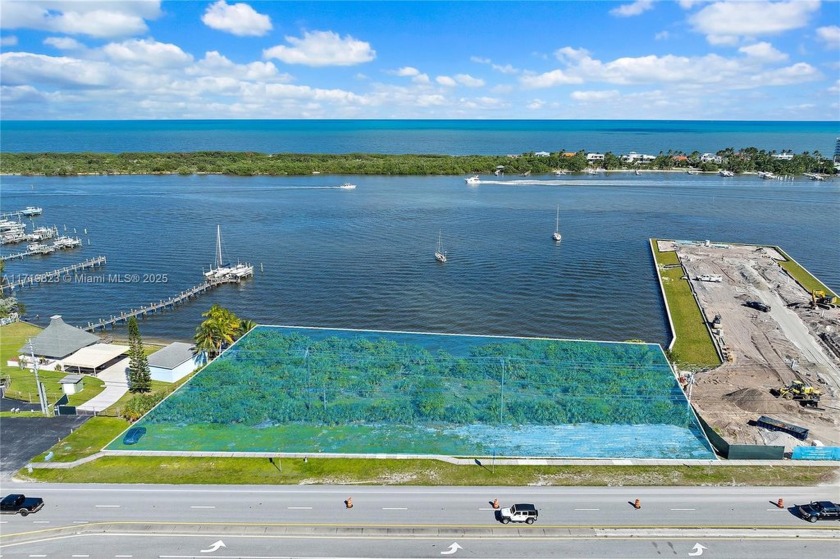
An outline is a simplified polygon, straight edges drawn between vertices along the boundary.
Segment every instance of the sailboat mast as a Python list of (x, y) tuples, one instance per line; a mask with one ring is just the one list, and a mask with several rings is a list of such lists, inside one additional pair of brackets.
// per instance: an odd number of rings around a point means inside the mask
[(216, 267), (218, 268), (222, 266), (222, 251), (221, 244), (220, 225), (217, 225), (217, 235)]

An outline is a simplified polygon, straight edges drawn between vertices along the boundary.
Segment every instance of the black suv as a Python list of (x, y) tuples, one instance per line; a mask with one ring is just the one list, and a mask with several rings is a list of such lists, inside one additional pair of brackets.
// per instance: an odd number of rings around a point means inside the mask
[(744, 304), (748, 307), (756, 309), (763, 312), (768, 312), (772, 309), (770, 306), (760, 301), (748, 301)]
[(801, 505), (797, 507), (798, 514), (804, 519), (812, 523), (818, 520), (840, 520), (840, 505), (834, 503), (829, 501), (816, 501), (805, 505)]

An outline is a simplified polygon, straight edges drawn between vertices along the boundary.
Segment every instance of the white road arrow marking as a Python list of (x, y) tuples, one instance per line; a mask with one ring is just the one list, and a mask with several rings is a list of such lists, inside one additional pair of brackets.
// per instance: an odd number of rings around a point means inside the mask
[(708, 548), (698, 543), (696, 543), (693, 549), (693, 551), (688, 553), (689, 556), (699, 556), (703, 554), (703, 550)]
[(460, 544), (454, 543), (449, 546), (449, 549), (446, 551), (442, 551), (441, 554), (446, 555), (454, 554), (458, 549), (464, 549), (459, 545)]
[(211, 553), (216, 551), (220, 548), (222, 547), (226, 547), (222, 540), (218, 540), (218, 541), (212, 544), (211, 543), (210, 549), (202, 550), (201, 549), (201, 553)]

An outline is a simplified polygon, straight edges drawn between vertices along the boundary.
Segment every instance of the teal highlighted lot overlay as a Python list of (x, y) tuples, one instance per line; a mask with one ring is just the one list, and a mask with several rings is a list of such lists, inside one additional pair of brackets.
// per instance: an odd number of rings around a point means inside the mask
[(654, 344), (602, 342), (286, 327), (260, 326), (253, 329), (133, 426), (147, 429), (138, 441), (127, 446), (120, 435), (105, 450), (252, 453), (256, 452), (372, 455), (379, 454), (541, 458), (641, 458), (714, 459), (714, 454), (660, 347)]

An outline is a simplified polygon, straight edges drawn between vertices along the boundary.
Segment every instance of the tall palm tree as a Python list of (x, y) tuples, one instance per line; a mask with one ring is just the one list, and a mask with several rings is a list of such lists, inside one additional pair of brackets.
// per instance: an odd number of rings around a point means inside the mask
[(241, 333), (241, 320), (232, 312), (218, 305), (214, 304), (208, 311), (202, 314), (205, 319), (197, 329), (195, 338), (197, 349), (208, 352), (208, 355), (214, 356), (219, 354), (225, 345), (231, 345)]

